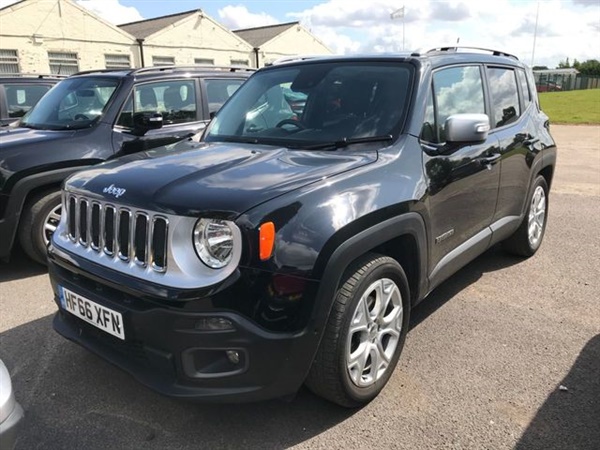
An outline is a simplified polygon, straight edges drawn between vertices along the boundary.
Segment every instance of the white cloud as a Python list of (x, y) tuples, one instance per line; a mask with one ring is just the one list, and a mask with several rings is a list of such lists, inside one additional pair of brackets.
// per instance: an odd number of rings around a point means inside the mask
[(5, 8), (3, 7), (9, 6), (19, 1), (20, 0), (0, 0), (0, 8)]
[(244, 5), (228, 5), (218, 11), (219, 16), (223, 25), (231, 29), (236, 29), (249, 28), (275, 24), (280, 23), (277, 19), (266, 13), (251, 13)]
[(136, 21), (143, 20), (143, 17), (135, 7), (128, 7), (120, 4), (119, 0), (77, 0), (77, 3), (109, 22), (113, 24), (122, 24)]
[[(460, 45), (492, 48), (506, 51), (516, 55), (527, 64), (531, 63), (537, 7), (537, 1), (494, 0), (494, 8), (489, 8), (489, 3), (478, 0), (405, 0), (401, 2), (397, 0), (328, 0), (304, 10), (288, 12), (287, 17), (298, 19), (336, 53), (373, 52), (396, 52), (402, 50), (402, 31), (404, 22), (406, 50), (425, 50), (433, 47), (453, 45), (460, 39)], [(548, 0), (540, 3), (534, 64), (554, 67), (568, 56), (572, 60), (600, 59), (600, 50), (597, 45), (600, 40), (600, 24), (597, 20), (589, 21), (594, 17), (600, 17), (600, 4), (595, 0), (575, 0), (576, 4), (559, 0)], [(405, 7), (405, 18), (392, 20), (389, 14), (404, 3)]]

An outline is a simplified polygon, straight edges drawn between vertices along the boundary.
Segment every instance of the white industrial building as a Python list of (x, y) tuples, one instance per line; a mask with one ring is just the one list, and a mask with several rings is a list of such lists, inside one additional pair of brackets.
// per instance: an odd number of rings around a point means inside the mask
[(71, 0), (24, 0), (0, 9), (0, 73), (47, 73), (68, 75), (83, 70), (111, 68), (131, 68), (158, 65), (191, 65), (198, 64), (262, 66), (281, 57), (297, 54), (331, 54), (330, 50), (314, 36), (297, 22), (244, 30), (230, 31), (199, 9), (117, 26), (111, 24)]

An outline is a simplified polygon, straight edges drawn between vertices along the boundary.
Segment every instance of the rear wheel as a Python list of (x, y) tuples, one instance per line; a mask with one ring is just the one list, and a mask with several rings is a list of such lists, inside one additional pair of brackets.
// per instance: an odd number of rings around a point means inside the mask
[(367, 403), (377, 396), (387, 383), (395, 368), (407, 334), (410, 308), (408, 283), (403, 269), (393, 258), (368, 253), (349, 268), (338, 292), (318, 351), (306, 381), (307, 386), (316, 394), (344, 407), (356, 407)]
[(46, 257), (47, 247), (53, 234), (57, 227), (61, 216), (61, 196), (60, 191), (47, 191), (34, 197), (25, 205), (24, 210), (19, 227), (19, 238), (21, 246), (27, 255), (32, 259), (41, 264), (46, 264)]
[(513, 235), (506, 239), (503, 243), (504, 249), (513, 254), (521, 256), (529, 257), (536, 253), (542, 242), (546, 227), (548, 212), (548, 186), (543, 176), (538, 176), (534, 182), (528, 203), (528, 209), (524, 219), (520, 226)]

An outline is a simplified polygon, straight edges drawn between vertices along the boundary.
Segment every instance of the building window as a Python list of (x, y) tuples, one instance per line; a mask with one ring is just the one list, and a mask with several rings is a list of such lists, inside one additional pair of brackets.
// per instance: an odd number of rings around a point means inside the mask
[(130, 59), (129, 55), (125, 55), (105, 54), (105, 65), (106, 69), (127, 69), (131, 68)]
[(78, 58), (77, 53), (48, 52), (48, 54), (50, 69), (51, 74), (67, 75), (71, 75), (79, 72)]
[(5, 74), (15, 74), (20, 73), (19, 66), (19, 62), (18, 57), (17, 50), (8, 50), (0, 49), (0, 73)]
[(171, 66), (175, 65), (175, 61), (174, 57), (155, 56), (154, 55), (152, 59), (153, 63), (153, 66)]
[(202, 58), (195, 58), (194, 60), (194, 64), (199, 65), (214, 65), (214, 59)]
[(241, 60), (231, 59), (230, 61), (232, 66), (241, 66), (248, 67), (249, 65), (249, 61), (247, 60)]

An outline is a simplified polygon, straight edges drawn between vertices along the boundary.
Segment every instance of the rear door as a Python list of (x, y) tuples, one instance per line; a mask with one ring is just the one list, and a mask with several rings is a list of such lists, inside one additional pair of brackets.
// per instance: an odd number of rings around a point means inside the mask
[(474, 144), (445, 144), (445, 121), (450, 115), (468, 113), (487, 114), (482, 68), (477, 64), (442, 68), (434, 72), (432, 89), (430, 94), (420, 141), (424, 152), (424, 170), (427, 182), (430, 220), (430, 270), (432, 280), (444, 278), (487, 248), (491, 237), (489, 226), (494, 216), (500, 177), (498, 142), (495, 136), (489, 136), (485, 142)]
[(519, 218), (524, 209), (534, 163), (541, 155), (542, 146), (538, 134), (535, 117), (537, 107), (532, 100), (532, 94), (527, 82), (524, 70), (512, 67), (488, 66), (486, 69), (490, 93), (492, 134), (498, 138), (502, 157), (501, 168), (501, 176), (498, 201), (494, 217), (494, 222), (504, 219), (513, 221), (516, 227), (519, 222)]

